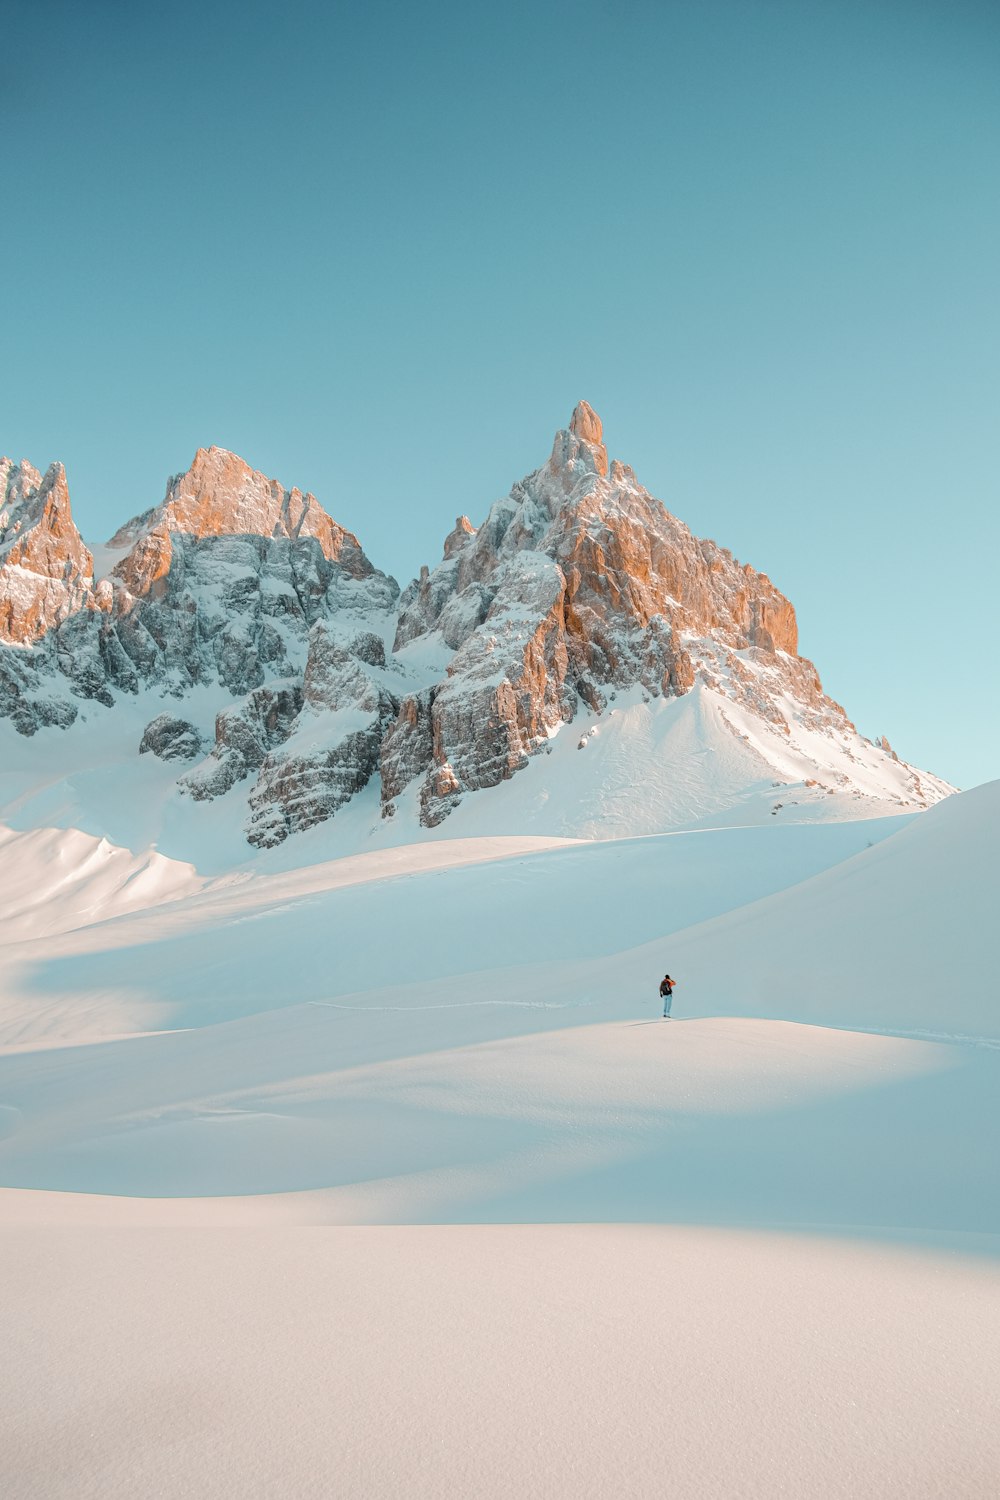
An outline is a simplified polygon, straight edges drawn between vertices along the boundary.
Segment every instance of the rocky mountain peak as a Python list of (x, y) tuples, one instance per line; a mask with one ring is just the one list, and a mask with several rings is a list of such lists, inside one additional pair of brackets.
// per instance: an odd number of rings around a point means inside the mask
[(15, 513), (29, 496), (38, 491), (42, 483), (42, 475), (24, 458), (18, 463), (4, 456), (0, 460), (0, 531), (4, 531), (15, 522)]
[(412, 784), (424, 823), (437, 824), (469, 793), (513, 776), (581, 711), (602, 715), (621, 692), (640, 692), (647, 699), (679, 697), (699, 685), (786, 736), (794, 724), (810, 733), (858, 739), (843, 710), (824, 695), (813, 664), (799, 657), (795, 610), (766, 575), (738, 562), (727, 549), (697, 537), (638, 483), (632, 468), (617, 462), (609, 472), (600, 418), (584, 401), (556, 437), (550, 462), (515, 485), (507, 499), (496, 502), (478, 530), (449, 550), (441, 564), (411, 585), (401, 597), (395, 649), (408, 649), (419, 637), (453, 652), (441, 682), (404, 700), (383, 744), (382, 779), (387, 812)]
[(357, 539), (331, 519), (312, 493), (294, 487), (286, 490), (279, 482), (253, 469), (239, 456), (221, 447), (199, 448), (188, 471), (169, 479), (164, 502), (123, 525), (111, 540), (110, 547), (131, 546), (153, 531), (180, 532), (196, 539), (227, 535), (279, 536), (288, 538), (315, 537), (328, 560), (340, 562), (359, 577), (370, 571)]
[(0, 503), (0, 527), (6, 540), (25, 532), (47, 515), (49, 529), (59, 529), (72, 520), (65, 470), (60, 462), (51, 463), (44, 476), (26, 460), (16, 463), (4, 457), (0, 462), (0, 489), (3, 497)]
[(74, 524), (64, 466), (57, 462), (50, 465), (43, 478), (26, 460), (17, 465), (7, 458), (0, 460), (0, 638), (15, 644), (28, 644), (90, 601), (94, 562)]
[(114, 570), (115, 577), (134, 596), (146, 596), (153, 590), (162, 591), (176, 548), (228, 537), (285, 539), (288, 543), (312, 538), (328, 562), (337, 565), (348, 577), (361, 580), (375, 573), (357, 538), (333, 520), (310, 492), (285, 488), (229, 451), (215, 446), (198, 450), (188, 471), (169, 479), (164, 502), (126, 523), (111, 539), (109, 547), (130, 549)]
[(568, 428), (557, 431), (549, 465), (556, 473), (574, 480), (582, 473), (590, 472), (604, 478), (608, 473), (608, 454), (603, 442), (602, 421), (586, 401), (581, 401), (575, 406)]

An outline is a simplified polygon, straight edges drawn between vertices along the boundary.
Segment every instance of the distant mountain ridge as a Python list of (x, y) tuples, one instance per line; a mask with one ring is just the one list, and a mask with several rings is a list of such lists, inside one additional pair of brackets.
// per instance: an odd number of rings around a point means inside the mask
[[(886, 744), (863, 740), (840, 706), (824, 695), (814, 666), (798, 655), (795, 610), (769, 579), (712, 542), (699, 540), (641, 486), (630, 467), (608, 457), (599, 417), (581, 401), (545, 463), (495, 503), (478, 529), (463, 515), (445, 540), (442, 560), (401, 591), (309, 493), (285, 489), (222, 448), (199, 449), (188, 472), (170, 479), (164, 501), (122, 526), (103, 550), (112, 565), (102, 578), (73, 521), (64, 471), (57, 463), (43, 477), (27, 463), (0, 462), (0, 709), (21, 735), (71, 729), (84, 704), (149, 703), (150, 717), (134, 751), (177, 763), (176, 794), (200, 802), (245, 794), (247, 840), (261, 848), (328, 819), (379, 777), (382, 817), (411, 816), (435, 828), (469, 798), (510, 780), (580, 717), (589, 724), (580, 747), (626, 698), (639, 711), (696, 693), (704, 732), (698, 754), (727, 767), (719, 806), (739, 795), (741, 782), (796, 786), (801, 805), (830, 795), (851, 797), (868, 813), (920, 808), (949, 793), (949, 786), (900, 762)], [(630, 763), (637, 802), (645, 783), (669, 781), (670, 765), (644, 766), (634, 756)], [(215, 705), (212, 737), (185, 704), (207, 694)], [(696, 773), (711, 783), (712, 765)]]

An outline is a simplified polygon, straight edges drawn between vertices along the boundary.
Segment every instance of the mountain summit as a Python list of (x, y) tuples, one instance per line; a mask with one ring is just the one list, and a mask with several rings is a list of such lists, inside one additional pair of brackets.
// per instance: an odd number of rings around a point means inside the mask
[(70, 730), (89, 701), (132, 722), (131, 704), (146, 716), (134, 750), (163, 765), (175, 802), (240, 798), (248, 841), (264, 848), (328, 818), (375, 787), (375, 824), (436, 826), (472, 804), (479, 822), (491, 804), (484, 794), (537, 766), (517, 798), (495, 814), (554, 832), (595, 836), (799, 809), (792, 816), (867, 815), (922, 807), (951, 790), (859, 735), (841, 707), (824, 695), (814, 666), (799, 656), (794, 608), (767, 577), (691, 531), (643, 488), (628, 465), (608, 458), (600, 417), (581, 400), (544, 464), (493, 505), (478, 528), (462, 515), (444, 541), (442, 560), (400, 591), (310, 493), (285, 488), (221, 448), (200, 449), (187, 472), (170, 480), (164, 501), (122, 526), (103, 552), (110, 569), (100, 578), (74, 524), (61, 465), (46, 474), (3, 460), (4, 508), (0, 516), (0, 710), (21, 734)]
[(493, 507), (481, 528), (458, 540), (453, 532), (443, 562), (409, 586), (402, 596), (394, 647), (402, 655), (417, 640), (434, 638), (453, 653), (441, 683), (408, 702), (388, 737), (383, 762), (383, 794), (390, 799), (419, 776), (423, 821), (437, 823), (466, 791), (492, 786), (514, 773), (583, 707), (600, 716), (617, 691), (638, 688), (649, 697), (678, 697), (701, 683), (790, 736), (790, 717), (813, 730), (854, 733), (842, 710), (823, 695), (815, 668), (798, 656), (794, 608), (766, 576), (736, 562), (728, 551), (696, 538), (638, 483), (631, 467), (608, 461), (600, 419), (586, 402), (580, 402), (567, 429), (557, 432), (550, 460)]
[(341, 563), (355, 576), (366, 576), (373, 571), (354, 536), (335, 523), (311, 493), (303, 494), (297, 487), (287, 491), (277, 482), (254, 470), (236, 455), (215, 446), (198, 450), (188, 471), (171, 479), (163, 503), (126, 523), (109, 542), (110, 549), (133, 548), (142, 537), (177, 533), (198, 540), (213, 536), (245, 534), (289, 539), (315, 538), (328, 561)]
[(64, 467), (58, 463), (51, 464), (44, 477), (25, 460), (18, 464), (5, 457), (0, 460), (0, 640), (19, 645), (29, 645), (86, 603), (92, 582), (93, 562), (73, 522)]

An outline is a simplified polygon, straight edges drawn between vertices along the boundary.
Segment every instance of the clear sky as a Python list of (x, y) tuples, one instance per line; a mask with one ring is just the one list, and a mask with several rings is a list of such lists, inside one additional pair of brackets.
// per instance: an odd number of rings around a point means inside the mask
[(217, 442), (283, 482), (310, 489), (402, 583), (439, 552), (459, 511), (479, 523), (491, 502), (547, 457), (553, 433), (583, 396), (602, 414), (608, 446), (681, 519), (769, 574), (797, 605), (802, 649), (865, 734), (887, 734), (902, 756), (965, 786), (1000, 774), (997, 647), (1000, 342), (1000, 6), (990, 0), (518, 0), (506, 4), (177, 0), (159, 8), (117, 0), (1, 0), (0, 166), (4, 206), (0, 256), (0, 450), (41, 465), (64, 460), (80, 530), (93, 542), (162, 497), (167, 474), (185, 469), (198, 446)]

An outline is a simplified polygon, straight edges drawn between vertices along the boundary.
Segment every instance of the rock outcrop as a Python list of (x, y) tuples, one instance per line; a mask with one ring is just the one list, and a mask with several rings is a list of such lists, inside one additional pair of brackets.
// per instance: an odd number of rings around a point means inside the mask
[(399, 788), (403, 767), (417, 764), (417, 740), (426, 745), (429, 731), (430, 753), (422, 765), (427, 777), (420, 792), (423, 823), (438, 824), (464, 792), (492, 786), (514, 774), (548, 738), (552, 729), (575, 712), (575, 697), (566, 679), (569, 667), (564, 601), (566, 580), (559, 566), (542, 553), (523, 551), (496, 568), (483, 624), (449, 638), (446, 604), (444, 632), (448, 644), (460, 639), (446, 677), (428, 701), (429, 726), (420, 711), (419, 700), (405, 702), (385, 748), (390, 766), (383, 778), (387, 803)]
[(139, 745), (139, 754), (150, 753), (165, 761), (194, 759), (202, 753), (203, 745), (202, 738), (196, 726), (186, 720), (164, 713), (154, 718), (146, 727)]
[(101, 658), (106, 645), (102, 611), (106, 602), (93, 588), (93, 560), (74, 523), (63, 465), (53, 463), (42, 477), (26, 460), (18, 464), (0, 458), (0, 715), (9, 718), (19, 732), (28, 736), (45, 727), (67, 727), (77, 716), (77, 707), (67, 698), (67, 691), (112, 702), (106, 688), (108, 671)]
[(31, 736), (39, 729), (52, 727), (67, 728), (76, 720), (78, 709), (60, 694), (58, 682), (54, 682), (51, 660), (47, 655), (39, 664), (23, 651), (13, 651), (0, 646), (0, 717), (9, 718), (15, 729), (24, 736)]
[(250, 797), (251, 819), (247, 830), (250, 842), (261, 847), (274, 846), (292, 833), (326, 820), (367, 784), (378, 767), (381, 744), (387, 727), (398, 711), (398, 701), (386, 684), (384, 642), (372, 632), (363, 632), (345, 644), (321, 623), (311, 631), (308, 659), (304, 676), (302, 708), (288, 741), (263, 761), (257, 783)]
[(287, 740), (302, 705), (302, 692), (299, 687), (277, 688), (268, 686), (254, 689), (239, 706), (226, 709), (217, 715), (215, 726), (215, 743), (211, 752), (201, 764), (185, 774), (178, 782), (181, 789), (197, 800), (206, 800), (221, 796), (263, 765), (270, 750)]
[[(368, 578), (375, 572), (356, 538), (333, 520), (312, 495), (295, 488), (286, 491), (278, 482), (253, 469), (233, 453), (215, 446), (198, 450), (188, 471), (169, 480), (167, 493), (162, 503), (121, 526), (108, 545), (114, 548), (129, 547), (129, 558), (116, 570), (136, 596), (146, 592), (162, 574), (155, 560), (158, 555), (168, 560), (172, 537), (178, 534), (199, 539), (229, 535), (279, 537), (289, 541), (314, 539), (327, 560), (340, 566), (347, 577)], [(154, 539), (145, 554), (139, 545), (147, 539)]]

